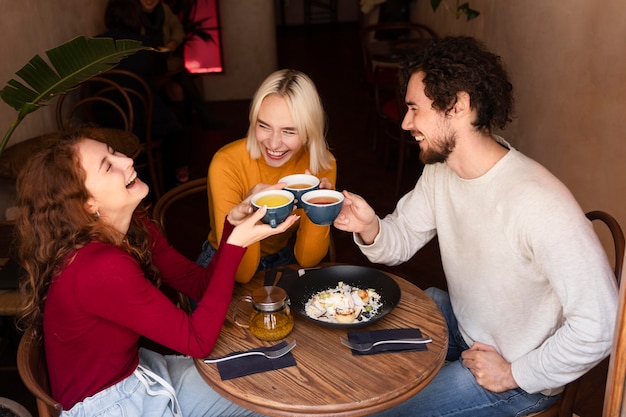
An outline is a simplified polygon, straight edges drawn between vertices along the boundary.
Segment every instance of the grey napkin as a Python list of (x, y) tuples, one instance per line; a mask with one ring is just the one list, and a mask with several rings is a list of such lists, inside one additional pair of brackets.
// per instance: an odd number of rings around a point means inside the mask
[[(421, 331), (416, 328), (402, 328), (398, 329), (389, 329), (368, 331), (350, 332), (347, 335), (349, 341), (357, 343), (365, 343), (374, 342), (382, 340), (416, 338), (422, 337)], [(370, 350), (365, 352), (359, 352), (352, 349), (352, 355), (367, 355), (385, 352), (404, 351), (422, 351), (428, 349), (426, 344), (399, 344), (387, 343), (376, 346)]]
[[(296, 362), (291, 352), (279, 358), (270, 359), (260, 355), (253, 355), (216, 363), (222, 380), (226, 380), (262, 372), (281, 369), (287, 367), (296, 366)], [(275, 346), (251, 349), (250, 351), (270, 351), (277, 350), (287, 345), (287, 341), (283, 341)], [(233, 352), (233, 354), (238, 353), (242, 352)]]

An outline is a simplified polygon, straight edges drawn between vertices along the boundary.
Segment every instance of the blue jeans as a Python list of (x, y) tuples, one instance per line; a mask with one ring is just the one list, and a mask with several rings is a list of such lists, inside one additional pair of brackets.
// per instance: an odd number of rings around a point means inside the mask
[(495, 393), (482, 388), (468, 369), (464, 367), (459, 359), (462, 351), (469, 348), (460, 333), (448, 293), (436, 288), (430, 288), (425, 291), (435, 302), (442, 312), (448, 325), (449, 339), (449, 345), (446, 360), (451, 362), (446, 364), (426, 387), (412, 398), (395, 407), (380, 413), (375, 416), (396, 417), (407, 416), (418, 417), (504, 417), (509, 416), (514, 417), (523, 416), (543, 410), (550, 406), (558, 399), (558, 395), (549, 397), (542, 394), (530, 394), (519, 388), (500, 393)]
[(98, 416), (115, 417), (166, 416), (222, 416), (243, 417), (260, 415), (237, 405), (222, 397), (217, 393), (202, 379), (190, 357), (171, 355), (164, 356), (143, 348), (139, 350), (140, 364), (137, 371), (118, 383), (76, 404), (72, 408), (61, 413), (61, 417), (81, 417)]
[[(265, 270), (284, 265), (297, 264), (297, 261), (293, 252), (293, 247), (288, 246), (273, 254), (261, 257), (257, 271)], [(202, 247), (202, 251), (196, 262), (206, 268), (212, 259), (217, 250), (207, 241), (205, 241)]]

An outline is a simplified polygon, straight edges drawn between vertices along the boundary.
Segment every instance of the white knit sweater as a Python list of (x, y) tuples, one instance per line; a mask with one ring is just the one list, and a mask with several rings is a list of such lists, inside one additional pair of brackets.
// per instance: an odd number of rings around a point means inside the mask
[(603, 249), (591, 224), (567, 188), (546, 169), (506, 144), (511, 151), (483, 176), (469, 180), (461, 179), (444, 163), (426, 166), (415, 188), (400, 200), (394, 212), (380, 221), (380, 232), (373, 244), (366, 247), (355, 235), (355, 241), (371, 262), (394, 265), (407, 261), (437, 233), (452, 305), (462, 333), (469, 346), (478, 341), (494, 346), (512, 366), (513, 376), (520, 387), (529, 393), (554, 391), (583, 374), (608, 355), (612, 344), (617, 304), (616, 280)]

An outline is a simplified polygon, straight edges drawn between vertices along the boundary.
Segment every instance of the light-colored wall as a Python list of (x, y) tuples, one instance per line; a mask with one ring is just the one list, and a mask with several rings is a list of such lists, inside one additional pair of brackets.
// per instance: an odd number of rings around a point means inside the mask
[(471, 7), (481, 12), (479, 18), (468, 22), (464, 19), (457, 19), (442, 7), (434, 14), (427, 0), (418, 0), (413, 20), (430, 25), (441, 35), (467, 34), (480, 38), (504, 60), (513, 83), (516, 100), (516, 119), (502, 134), (518, 149), (544, 165), (568, 186), (585, 211), (604, 210), (613, 214), (626, 230), (626, 53), (626, 21), (623, 10), (623, 0), (573, 0), (551, 1), (523, 0), (469, 0)]

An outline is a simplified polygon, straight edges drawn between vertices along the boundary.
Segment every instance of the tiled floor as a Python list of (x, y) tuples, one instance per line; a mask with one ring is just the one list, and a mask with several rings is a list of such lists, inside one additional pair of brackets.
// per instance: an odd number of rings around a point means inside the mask
[[(279, 66), (298, 69), (308, 74), (316, 83), (325, 106), (329, 121), (328, 140), (338, 163), (338, 189), (346, 189), (363, 196), (381, 216), (392, 211), (398, 199), (393, 190), (395, 177), (393, 166), (385, 168), (382, 163), (382, 149), (373, 147), (373, 123), (370, 119), (370, 97), (363, 81), (361, 69), (361, 56), (357, 25), (343, 24), (335, 27), (319, 25), (312, 27), (287, 28), (279, 30)], [(194, 133), (193, 154), (191, 164), (192, 172), (199, 176), (205, 175), (211, 155), (222, 145), (233, 139), (244, 137), (247, 129), (248, 101), (235, 101), (222, 103), (211, 103), (216, 115), (230, 122), (228, 128), (216, 131)], [(405, 264), (395, 267), (375, 266), (404, 277), (422, 288), (433, 286), (445, 287), (436, 241), (430, 244)], [(585, 379), (576, 411), (582, 417), (601, 416), (606, 362)], [(36, 415), (33, 399), (24, 389), (15, 371), (10, 369), (0, 372), (0, 395), (14, 399), (24, 404)], [(338, 261), (362, 265), (371, 265), (357, 250), (349, 234), (335, 230), (333, 234), (336, 244)], [(407, 191), (412, 187), (419, 173), (419, 164), (413, 155), (406, 160), (402, 190)], [(14, 366), (15, 340), (3, 338), (9, 348), (2, 351), (1, 365)]]

